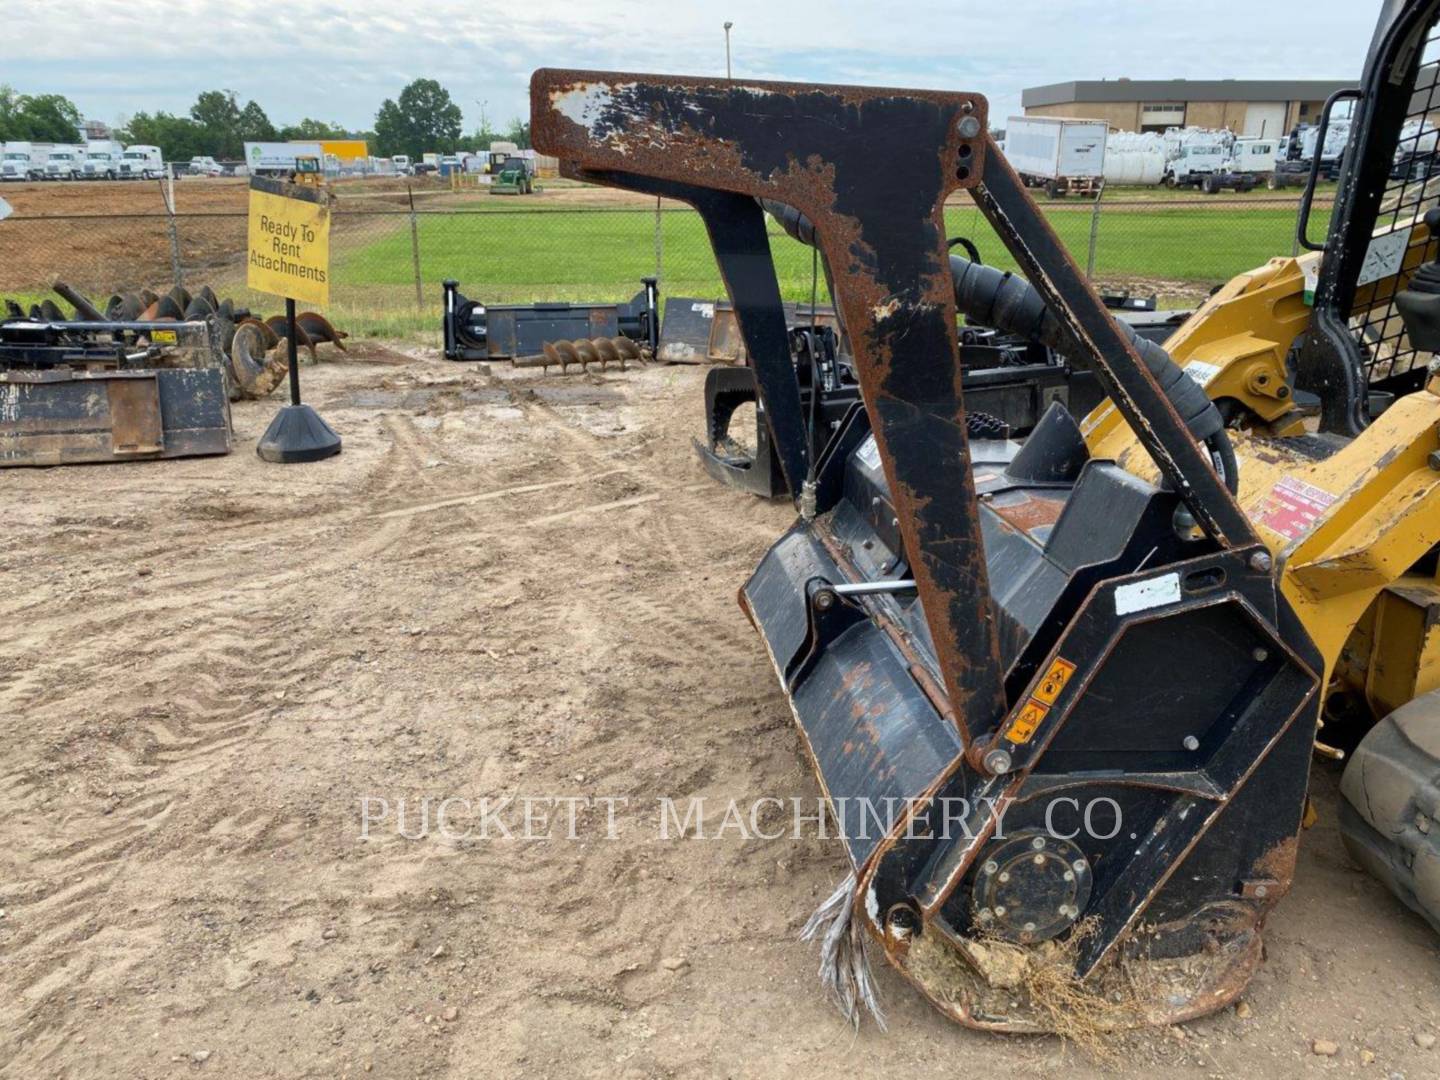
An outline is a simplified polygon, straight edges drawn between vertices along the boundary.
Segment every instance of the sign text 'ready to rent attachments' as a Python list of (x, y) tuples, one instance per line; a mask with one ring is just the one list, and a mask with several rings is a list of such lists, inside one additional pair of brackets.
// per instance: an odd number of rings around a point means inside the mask
[(251, 289), (322, 306), (329, 302), (329, 248), (330, 210), (328, 196), (319, 189), (293, 185), (256, 177), (251, 182), (248, 231), (247, 284)]

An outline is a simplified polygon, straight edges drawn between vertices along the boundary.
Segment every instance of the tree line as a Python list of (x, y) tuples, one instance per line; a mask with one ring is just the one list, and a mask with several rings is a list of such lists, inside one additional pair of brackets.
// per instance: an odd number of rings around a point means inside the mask
[[(530, 147), (528, 122), (517, 118), (498, 131), (483, 123), (467, 138), (462, 131), (462, 111), (436, 79), (416, 79), (403, 88), (395, 99), (384, 99), (371, 130), (355, 131), (338, 124), (307, 118), (295, 124), (276, 126), (254, 99), (242, 103), (233, 90), (211, 90), (200, 93), (186, 115), (143, 111), (133, 114), (114, 131), (114, 137), (126, 144), (157, 145), (165, 159), (183, 161), (196, 156), (209, 156), (221, 160), (241, 160), (245, 141), (366, 139), (372, 153), (382, 156), (405, 154), (417, 159), (425, 152), (449, 153), (461, 148), (485, 148), (494, 140), (510, 140), (522, 148)], [(76, 105), (59, 94), (25, 95), (0, 84), (0, 141), (76, 142), (83, 119)]]

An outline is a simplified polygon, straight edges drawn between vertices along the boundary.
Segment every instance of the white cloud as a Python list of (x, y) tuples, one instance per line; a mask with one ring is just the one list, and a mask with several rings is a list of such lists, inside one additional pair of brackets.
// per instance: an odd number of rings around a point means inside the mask
[(987, 94), (996, 119), (1018, 111), (1023, 87), (1078, 78), (1357, 78), (1379, 5), (1348, 0), (1233, 0), (1124, 2), (1120, 0), (1010, 0), (1006, 4), (917, 0), (903, 7), (847, 0), (731, 1), (721, 4), (604, 0), (526, 0), (524, 4), (443, 0), (385, 0), (260, 2), (256, 0), (86, 0), (77, 31), (75, 8), (45, 0), (6, 0), (6, 26), (26, 28), (0, 44), (0, 80), (29, 93), (58, 92), (73, 98), (88, 117), (109, 120), (140, 110), (185, 112), (201, 90), (223, 87), (258, 101), (277, 123), (309, 116), (368, 128), (380, 102), (420, 75), (439, 79), (465, 111), (467, 128), (477, 124), (482, 101), (492, 122), (526, 114), (529, 71), (540, 66), (719, 74), (724, 68), (723, 20), (731, 19), (734, 71), (750, 77), (964, 89)]

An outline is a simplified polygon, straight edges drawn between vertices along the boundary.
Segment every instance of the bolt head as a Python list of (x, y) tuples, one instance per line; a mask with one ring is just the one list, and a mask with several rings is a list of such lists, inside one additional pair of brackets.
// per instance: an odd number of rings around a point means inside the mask
[(967, 115), (960, 122), (958, 126), (958, 131), (962, 138), (969, 139), (975, 138), (979, 134), (981, 126), (979, 119), (972, 115)]
[(1427, 461), (1430, 468), (1435, 471), (1440, 471), (1440, 451), (1432, 451), (1428, 456)]
[(1253, 659), (1257, 662), (1263, 662), (1267, 660), (1269, 655), (1268, 650), (1262, 647), (1258, 647), (1253, 650), (1252, 655)]
[(1198, 749), (1200, 744), (1198, 739), (1192, 735), (1188, 735), (1183, 738), (1182, 744), (1187, 751), (1194, 751)]
[(1271, 569), (1273, 565), (1273, 560), (1270, 554), (1262, 551), (1254, 553), (1249, 560), (1249, 566), (1254, 570), (1263, 572)]
[(836, 601), (837, 597), (835, 593), (827, 588), (817, 591), (814, 597), (814, 605), (817, 610), (823, 611), (827, 611), (833, 607)]
[(985, 753), (983, 760), (984, 768), (992, 775), (1005, 775), (1011, 770), (1012, 764), (1011, 755), (1006, 750), (999, 748), (993, 748)]

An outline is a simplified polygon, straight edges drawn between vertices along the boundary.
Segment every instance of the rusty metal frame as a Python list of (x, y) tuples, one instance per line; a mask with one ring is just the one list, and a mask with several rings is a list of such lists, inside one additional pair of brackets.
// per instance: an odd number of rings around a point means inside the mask
[[(814, 224), (820, 248), (834, 274), (836, 303), (847, 330), (898, 522), (962, 739), (972, 754), (999, 728), (1008, 711), (966, 434), (953, 290), (945, 243), (944, 204), (951, 192), (968, 188), (1002, 241), (1079, 343), (1107, 392), (1204, 531), (1222, 548), (1247, 547), (1257, 541), (1246, 519), (1134, 350), (1125, 340), (987, 133), (987, 101), (979, 94), (542, 69), (531, 78), (532, 132), (536, 147), (588, 171), (671, 182), (699, 191), (777, 200), (799, 209)], [(748, 218), (732, 198), (729, 212)]]

